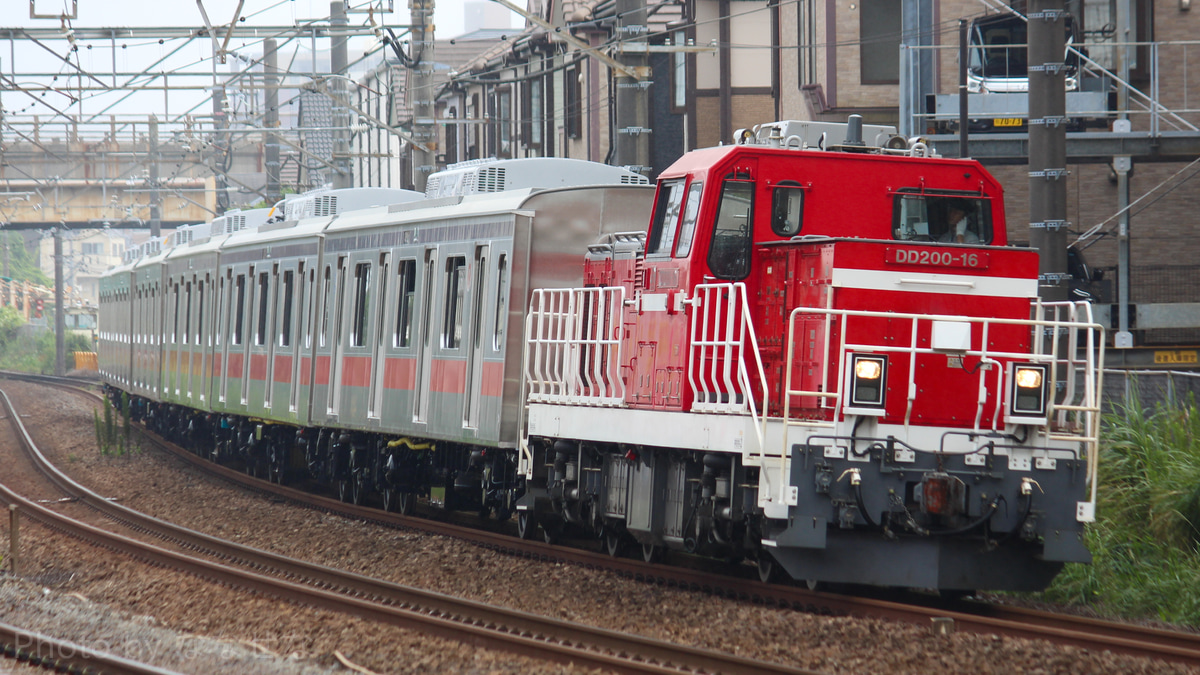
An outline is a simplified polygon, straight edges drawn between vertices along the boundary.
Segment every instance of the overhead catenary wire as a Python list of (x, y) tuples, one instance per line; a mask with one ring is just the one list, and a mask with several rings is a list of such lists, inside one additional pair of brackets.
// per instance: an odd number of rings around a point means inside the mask
[[(1141, 212), (1183, 185), (1200, 173), (1200, 168), (1176, 184), (1165, 190), (1144, 206), (1136, 211), (1132, 211), (1133, 208), (1156, 193), (1171, 181), (1190, 169), (1200, 164), (1200, 158), (1193, 160), (1170, 176), (1145, 192), (1139, 197), (1123, 208), (1118, 210), (1104, 220), (1085, 231), (1070, 244), (1071, 247), (1076, 247), (1080, 250), (1085, 250), (1101, 238), (1111, 232), (1112, 228), (1105, 232), (1101, 233), (1103, 227), (1127, 211), (1134, 215)], [(1083, 246), (1079, 246), (1092, 238), (1096, 240)]]

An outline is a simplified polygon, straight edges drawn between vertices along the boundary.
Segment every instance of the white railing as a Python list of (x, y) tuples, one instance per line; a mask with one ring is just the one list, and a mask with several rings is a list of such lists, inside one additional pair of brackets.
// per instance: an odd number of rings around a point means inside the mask
[(625, 390), (621, 372), (621, 330), (625, 291), (622, 286), (567, 289), (542, 289), (533, 291), (529, 313), (526, 318), (525, 365), (528, 401), (582, 405), (617, 406), (624, 402)]
[[(688, 381), (693, 393), (692, 412), (727, 414), (751, 414), (758, 440), (755, 450), (760, 454), (764, 445), (766, 407), (769, 394), (762, 360), (749, 309), (744, 283), (697, 284), (693, 297), (686, 303), (691, 305), (689, 343)], [(760, 391), (763, 397), (761, 407), (755, 404), (753, 383), (747, 363), (751, 358), (754, 362)], [(755, 451), (747, 448), (751, 455)]]
[[(1003, 426), (1002, 401), (1008, 384), (1003, 362), (1020, 361), (1046, 364), (1050, 381), (1046, 424), (1042, 430), (1048, 441), (1065, 441), (1082, 443), (1087, 457), (1091, 499), (1095, 503), (1101, 384), (1104, 353), (1103, 327), (1093, 321), (1089, 303), (1035, 303), (1033, 307), (1033, 319), (1027, 320), (800, 307), (793, 309), (789, 321), (783, 404), (783, 441), (779, 454), (780, 466), (787, 459), (788, 435), (790, 427), (833, 428), (842, 416), (851, 374), (847, 370), (850, 355), (855, 352), (907, 355), (907, 368), (901, 373), (893, 362), (887, 377), (900, 382), (906, 397), (904, 426), (910, 425), (917, 389), (917, 357), (923, 355), (948, 354), (979, 361), (974, 432), (1002, 430)], [(793, 389), (792, 375), (796, 351), (797, 327), (799, 319), (823, 321), (823, 344), (818, 346), (823, 368), (816, 390)], [(934, 322), (972, 325), (970, 349), (950, 351), (933, 348), (928, 341)], [(888, 344), (849, 341), (848, 324), (854, 318), (887, 318), (893, 327)], [(1031, 348), (1027, 351), (996, 350), (989, 347), (989, 335), (996, 326), (1023, 326), (1029, 328)], [(797, 398), (819, 401), (817, 407), (827, 414), (821, 419), (792, 419), (792, 401)], [(982, 417), (990, 402), (992, 414), (990, 427), (981, 428)], [(830, 344), (836, 323), (837, 345)], [(830, 378), (830, 368), (836, 368), (836, 378)]]

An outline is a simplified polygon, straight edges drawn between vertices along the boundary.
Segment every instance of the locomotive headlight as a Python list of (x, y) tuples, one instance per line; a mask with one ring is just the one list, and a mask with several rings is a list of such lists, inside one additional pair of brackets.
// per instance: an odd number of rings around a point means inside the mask
[(1043, 373), (1040, 368), (1020, 367), (1016, 371), (1015, 376), (1016, 386), (1020, 389), (1025, 389), (1029, 390), (1038, 389), (1041, 387)]
[(852, 358), (852, 377), (849, 406), (883, 407), (884, 402), (886, 365), (887, 357), (876, 355), (864, 355), (854, 354)]
[(1014, 364), (1012, 372), (1010, 398), (1010, 413), (1015, 416), (1044, 418), (1046, 414), (1047, 392), (1047, 366), (1035, 364)]
[(882, 365), (879, 360), (863, 358), (857, 358), (855, 364), (855, 372), (856, 378), (864, 380), (875, 380), (880, 378), (882, 374)]

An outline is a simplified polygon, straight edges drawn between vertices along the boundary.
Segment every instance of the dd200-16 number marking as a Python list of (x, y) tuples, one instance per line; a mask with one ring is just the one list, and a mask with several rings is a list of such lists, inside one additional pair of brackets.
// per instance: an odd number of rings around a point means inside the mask
[(895, 248), (888, 251), (888, 262), (903, 264), (969, 268), (987, 268), (989, 256), (985, 253), (962, 251)]

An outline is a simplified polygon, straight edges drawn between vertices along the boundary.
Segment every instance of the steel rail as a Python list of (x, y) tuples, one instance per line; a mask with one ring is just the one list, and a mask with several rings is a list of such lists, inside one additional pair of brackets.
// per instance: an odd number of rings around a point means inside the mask
[(58, 672), (77, 674), (102, 672), (108, 675), (176, 675), (176, 671), (163, 669), (97, 650), (65, 640), (27, 630), (5, 623), (0, 623), (0, 656)]
[[(15, 505), (29, 517), (62, 532), (164, 567), (181, 570), (202, 578), (287, 600), (476, 645), (538, 658), (625, 673), (689, 673), (714, 672), (738, 674), (807, 673), (812, 671), (570, 623), (404, 586), (263, 551), (176, 526), (111, 502), (60, 473), (37, 449), (6, 393), (0, 390), (0, 398), (12, 424), (38, 466), (61, 489), (102, 513), (136, 530), (162, 537), (181, 546), (263, 571), (259, 573), (202, 560), (120, 535), (62, 516), (0, 485), (0, 501)], [(268, 576), (266, 570), (295, 581)]]
[[(313, 509), (389, 526), (454, 537), (519, 556), (609, 570), (630, 578), (813, 613), (883, 618), (929, 627), (934, 620), (952, 619), (955, 630), (1028, 639), (1041, 639), (1091, 650), (1200, 665), (1200, 634), (1140, 626), (1126, 623), (1001, 605), (974, 602), (949, 605), (917, 601), (905, 602), (812, 591), (798, 587), (761, 583), (746, 571), (747, 579), (708, 571), (645, 563), (639, 560), (611, 557), (602, 553), (517, 539), (510, 535), (421, 518), (401, 515), (352, 504), (263, 481), (199, 457), (140, 429), (158, 447), (196, 468), (247, 489)], [(36, 382), (36, 376), (24, 377)]]

